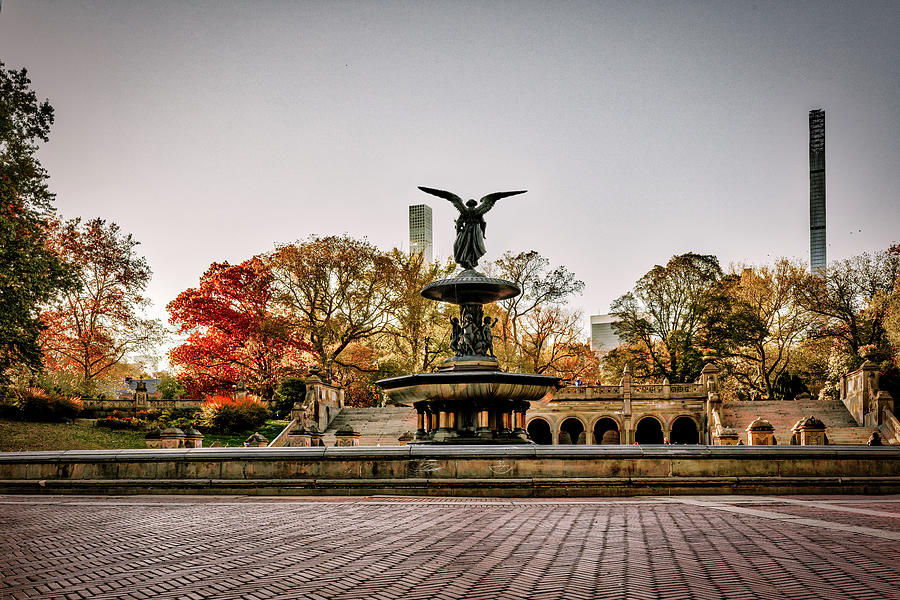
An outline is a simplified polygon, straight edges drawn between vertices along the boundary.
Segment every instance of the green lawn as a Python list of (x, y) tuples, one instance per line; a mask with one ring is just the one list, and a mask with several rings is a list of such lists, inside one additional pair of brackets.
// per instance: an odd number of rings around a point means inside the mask
[[(242, 447), (244, 441), (255, 431), (249, 431), (236, 434), (204, 434), (203, 446), (208, 447), (217, 441), (223, 446), (236, 447)], [(279, 420), (267, 420), (265, 425), (256, 430), (267, 438), (271, 442), (286, 426), (289, 421)]]
[[(145, 448), (145, 431), (114, 431), (107, 429), (94, 427), (84, 422), (73, 424), (24, 422), (0, 419), (0, 452), (54, 450), (118, 449), (131, 448)], [(244, 441), (255, 431), (248, 431), (236, 434), (206, 434), (202, 445), (207, 448), (217, 441), (223, 446), (242, 447)], [(270, 420), (257, 430), (271, 441), (287, 426), (287, 421)]]
[(82, 424), (42, 423), (15, 421), (0, 419), (0, 451), (6, 452), (15, 451), (107, 449), (138, 448), (145, 448), (144, 432), (120, 431), (112, 431)]

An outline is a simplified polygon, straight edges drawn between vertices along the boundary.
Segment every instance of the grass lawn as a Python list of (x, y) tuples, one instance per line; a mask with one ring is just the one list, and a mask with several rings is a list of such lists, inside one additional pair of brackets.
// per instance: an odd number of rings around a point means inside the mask
[(144, 432), (120, 431), (113, 431), (80, 424), (44, 423), (15, 421), (0, 419), (0, 451), (6, 452), (17, 451), (66, 450), (145, 448)]
[[(217, 441), (223, 446), (234, 447), (242, 447), (244, 441), (255, 431), (248, 431), (236, 434), (204, 434), (203, 446), (208, 447)], [(289, 421), (281, 420), (268, 420), (263, 426), (256, 430), (267, 438), (271, 442), (287, 425)]]
[[(28, 422), (0, 419), (0, 452), (27, 451), (146, 448), (144, 437), (146, 431), (114, 431), (103, 428), (97, 428), (84, 423), (73, 424)], [(217, 441), (223, 446), (242, 447), (244, 442), (254, 431), (232, 434), (206, 434), (202, 445), (207, 448)], [(271, 441), (284, 429), (288, 422), (281, 420), (268, 420), (258, 431)]]

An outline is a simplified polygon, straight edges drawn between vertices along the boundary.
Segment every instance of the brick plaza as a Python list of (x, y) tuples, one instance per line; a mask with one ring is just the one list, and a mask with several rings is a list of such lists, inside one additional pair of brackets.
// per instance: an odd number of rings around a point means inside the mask
[(179, 496), (86, 497), (82, 496), (0, 496), (0, 599), (43, 598), (75, 599), (216, 598), (403, 599), (702, 598), (771, 598), (900, 599), (900, 496), (697, 497), (533, 500), (410, 498), (343, 498), (333, 499)]

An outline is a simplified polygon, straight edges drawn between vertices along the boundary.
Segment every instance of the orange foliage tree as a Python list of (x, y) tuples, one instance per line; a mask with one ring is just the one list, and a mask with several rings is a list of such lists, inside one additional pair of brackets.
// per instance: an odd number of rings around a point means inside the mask
[(143, 313), (150, 303), (144, 292), (151, 277), (151, 271), (144, 257), (138, 256), (134, 249), (139, 243), (129, 234), (124, 234), (116, 224), (98, 218), (82, 223), (81, 219), (52, 222), (49, 231), (49, 247), (73, 267), (80, 285), (78, 289), (70, 290), (40, 316), (45, 327), (41, 337), (41, 343), (48, 367), (71, 373), (79, 378), (83, 391), (91, 393), (94, 380), (107, 374), (129, 354), (153, 350), (166, 336), (160, 321), (144, 318)]
[(304, 371), (307, 364), (306, 354), (310, 347), (298, 336), (292, 334), (288, 322), (276, 312), (272, 273), (263, 261), (255, 257), (236, 265), (213, 263), (201, 278), (199, 286), (184, 291), (168, 305), (170, 321), (180, 333), (188, 336), (185, 342), (171, 351), (170, 358), (183, 370), (179, 378), (191, 396), (228, 391), (241, 381), (258, 395), (270, 400), (279, 381), (286, 376)]

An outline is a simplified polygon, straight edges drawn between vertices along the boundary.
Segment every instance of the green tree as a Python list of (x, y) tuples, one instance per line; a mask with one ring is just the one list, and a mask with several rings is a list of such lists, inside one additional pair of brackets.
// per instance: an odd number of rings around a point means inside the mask
[(40, 308), (64, 291), (74, 289), (76, 284), (72, 272), (62, 260), (47, 248), (47, 223), (51, 214), (54, 197), (47, 185), (48, 174), (35, 156), (39, 141), (47, 142), (53, 119), (53, 110), (48, 101), (39, 102), (25, 70), (7, 70), (0, 61), (0, 291), (0, 385), (8, 384), (13, 368), (36, 371), (42, 366), (42, 354), (38, 339), (43, 327), (39, 318)]
[(623, 342), (636, 346), (636, 350), (647, 354), (653, 367), (652, 376), (659, 379), (665, 378), (674, 384), (692, 381), (698, 376), (702, 365), (702, 347), (717, 345), (715, 338), (706, 334), (709, 329), (722, 321), (726, 312), (721, 285), (723, 274), (716, 256), (688, 253), (672, 257), (665, 266), (656, 265), (636, 282), (634, 289), (612, 302), (611, 313), (618, 319), (613, 328)]
[(273, 411), (278, 418), (284, 418), (289, 415), (292, 408), (296, 402), (301, 402), (305, 399), (306, 391), (306, 383), (302, 378), (292, 377), (288, 377), (280, 382), (275, 392), (273, 399), (274, 406)]
[(393, 272), (395, 279), (392, 283), (395, 300), (391, 305), (391, 317), (386, 330), (386, 344), (378, 344), (383, 358), (394, 356), (402, 372), (427, 371), (440, 359), (451, 354), (449, 343), (450, 331), (448, 305), (424, 298), (420, 292), (428, 283), (448, 277), (453, 271), (455, 264), (449, 261), (443, 264), (424, 260), (423, 253), (407, 253), (394, 248), (389, 255), (394, 264)]
[(185, 393), (185, 389), (184, 388), (175, 376), (167, 372), (162, 372), (157, 374), (160, 380), (157, 386), (157, 391), (162, 399), (179, 399), (183, 397)]

